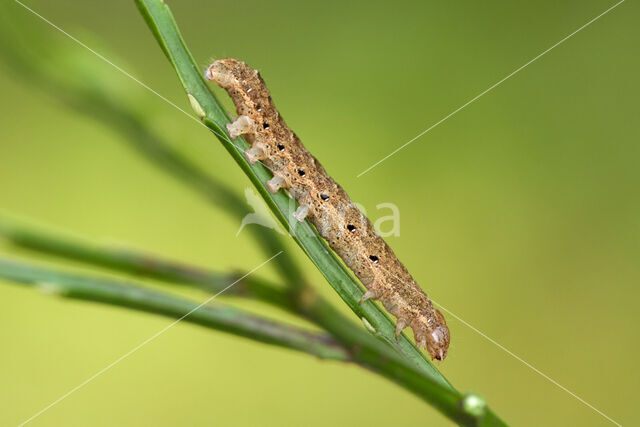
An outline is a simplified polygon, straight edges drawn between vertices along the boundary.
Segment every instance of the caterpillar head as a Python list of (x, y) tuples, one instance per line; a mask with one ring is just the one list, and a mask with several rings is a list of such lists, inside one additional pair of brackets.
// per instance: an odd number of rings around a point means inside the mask
[(450, 333), (443, 316), (438, 310), (434, 309), (435, 315), (435, 320), (428, 321), (430, 316), (418, 316), (411, 324), (418, 347), (422, 348), (426, 348), (432, 359), (442, 361), (446, 357), (450, 341)]
[(450, 339), (449, 330), (446, 325), (440, 325), (427, 335), (427, 348), (430, 355), (432, 359), (436, 359), (440, 361), (446, 357)]

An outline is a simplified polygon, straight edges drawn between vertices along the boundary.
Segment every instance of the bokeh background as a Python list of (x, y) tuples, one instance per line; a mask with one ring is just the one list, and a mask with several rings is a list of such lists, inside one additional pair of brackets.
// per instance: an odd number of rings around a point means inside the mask
[[(640, 271), (640, 156), (638, 119), (638, 3), (627, 1), (361, 178), (357, 174), (615, 3), (607, 1), (378, 2), (370, 1), (337, 2), (168, 0), (193, 55), (204, 69), (210, 59), (234, 55), (261, 70), (284, 117), (331, 174), (375, 219), (377, 203), (395, 203), (401, 210), (401, 235), (387, 240), (433, 299), (622, 424), (640, 424), (637, 408)], [(101, 243), (138, 248), (216, 269), (251, 268), (265, 259), (246, 232), (234, 237), (242, 218), (230, 217), (139, 156), (109, 127), (69, 108), (3, 61), (0, 65), (0, 211)], [(33, 425), (447, 425), (448, 421), (407, 391), (355, 367), (332, 363), (181, 323), (35, 420)], [(18, 424), (168, 324), (169, 319), (96, 304), (66, 301), (0, 281), (0, 425)], [(447, 316), (453, 338), (450, 355), (439, 367), (458, 389), (481, 393), (500, 416), (515, 425), (609, 425), (608, 421), (451, 316)], [(30, 7), (97, 50), (183, 108), (189, 108), (175, 75), (131, 1), (27, 0)], [(89, 83), (95, 74), (112, 81), (116, 98), (143, 113), (149, 124), (188, 157), (241, 193), (251, 184), (220, 145), (206, 130), (10, 0), (3, 0), (3, 12), (26, 38), (25, 50), (39, 38), (75, 54), (93, 68), (84, 76)], [(288, 246), (321, 292), (340, 305), (330, 286), (292, 243)], [(35, 259), (42, 264), (59, 265), (59, 260), (17, 250), (0, 241), (1, 257)], [(277, 317), (281, 315), (255, 303), (241, 306)]]

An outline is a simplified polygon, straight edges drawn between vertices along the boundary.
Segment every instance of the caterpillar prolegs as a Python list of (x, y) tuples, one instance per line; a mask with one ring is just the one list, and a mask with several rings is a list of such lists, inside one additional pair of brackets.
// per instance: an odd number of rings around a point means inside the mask
[(258, 72), (237, 59), (229, 58), (215, 61), (206, 71), (205, 77), (225, 89), (233, 100), (239, 117), (227, 127), (232, 139), (242, 134), (253, 146), (244, 152), (249, 162), (262, 161), (275, 175), (266, 184), (274, 194), (281, 188), (287, 189), (300, 205), (293, 215), (299, 222), (308, 218), (322, 236), (355, 274), (367, 289), (361, 301), (378, 298), (389, 312), (397, 317), (396, 338), (405, 327), (412, 327), (418, 347), (427, 349), (432, 358), (444, 360), (450, 341), (450, 335), (443, 316), (432, 303), (383, 239), (377, 234), (368, 218), (359, 210), (346, 193), (325, 171), (318, 161), (307, 151), (293, 131), (287, 126), (274, 105), (269, 92)]

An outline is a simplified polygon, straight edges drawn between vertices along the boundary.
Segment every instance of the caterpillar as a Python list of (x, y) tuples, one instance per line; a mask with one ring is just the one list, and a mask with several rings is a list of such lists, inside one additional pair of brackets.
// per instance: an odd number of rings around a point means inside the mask
[(214, 61), (206, 70), (205, 78), (214, 82), (227, 91), (236, 107), (238, 118), (226, 126), (232, 139), (242, 134), (252, 146), (244, 152), (251, 165), (260, 160), (273, 173), (273, 177), (265, 183), (272, 193), (285, 188), (300, 205), (293, 214), (296, 220), (303, 221), (307, 218), (367, 289), (359, 303), (370, 299), (379, 300), (388, 312), (397, 318), (396, 339), (407, 326), (413, 330), (416, 343), (422, 349), (426, 348), (432, 359), (444, 360), (450, 341), (450, 334), (444, 318), (387, 244), (375, 231), (369, 219), (359, 210), (339, 184), (334, 181), (315, 158), (305, 148), (298, 137), (286, 124), (273, 103), (269, 91), (259, 73), (240, 60), (228, 58)]

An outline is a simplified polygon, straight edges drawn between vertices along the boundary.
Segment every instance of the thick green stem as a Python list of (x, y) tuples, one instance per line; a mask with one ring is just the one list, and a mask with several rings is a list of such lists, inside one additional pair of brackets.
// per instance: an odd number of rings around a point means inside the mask
[[(362, 329), (350, 323), (346, 323), (341, 320), (342, 316), (337, 313), (335, 308), (319, 297), (315, 302), (307, 307), (307, 315), (327, 331), (351, 352), (353, 361), (392, 381), (415, 394), (422, 399), (436, 408), (447, 417), (461, 425), (482, 426), (502, 426), (506, 425), (490, 408), (484, 407), (479, 413), (473, 414), (467, 412), (464, 407), (465, 396), (452, 387), (446, 388), (435, 382), (426, 373), (413, 363), (409, 363), (398, 353), (388, 346), (381, 346), (379, 340), (368, 334), (362, 334)], [(379, 337), (378, 331), (370, 330), (372, 334)]]

